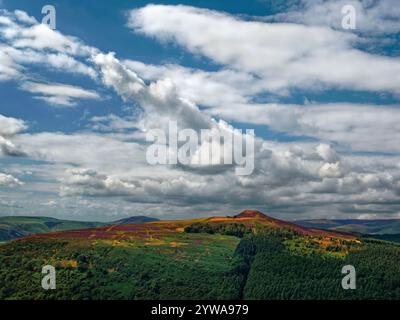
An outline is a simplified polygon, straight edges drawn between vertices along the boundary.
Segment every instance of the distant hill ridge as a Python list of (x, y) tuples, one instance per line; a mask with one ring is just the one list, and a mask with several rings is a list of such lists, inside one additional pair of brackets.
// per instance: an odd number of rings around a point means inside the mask
[(134, 216), (130, 217), (114, 221), (109, 224), (128, 224), (145, 223), (158, 221), (160, 220), (155, 218), (144, 216)]
[[(351, 234), (392, 235), (400, 235), (400, 219), (387, 219), (369, 220), (347, 219), (318, 219), (302, 220), (290, 222), (271, 217), (257, 210), (245, 210), (236, 215), (225, 217), (220, 217), (200, 218), (188, 220), (182, 220), (183, 227), (192, 223), (197, 222), (216, 224), (221, 223), (243, 223), (250, 227), (260, 224), (272, 227), (276, 227), (293, 229), (302, 234), (316, 235), (320, 234), (336, 236), (350, 236)], [(6, 241), (34, 234), (38, 234), (60, 232), (74, 230), (91, 229), (104, 227), (112, 225), (129, 225), (153, 223), (159, 223), (163, 226), (170, 224), (175, 225), (174, 221), (161, 221), (155, 218), (144, 216), (133, 216), (105, 223), (101, 222), (90, 222), (63, 220), (48, 217), (16, 216), (11, 216), (7, 217), (0, 217), (0, 241)]]
[(390, 235), (400, 234), (400, 219), (377, 219), (373, 220), (361, 219), (311, 219), (309, 220), (299, 220), (294, 222), (297, 224), (306, 227), (311, 227), (324, 229), (328, 230), (349, 232), (363, 234), (377, 235), (381, 235), (385, 234)]
[(134, 216), (106, 223), (100, 222), (89, 222), (81, 221), (65, 220), (48, 217), (18, 216), (7, 216), (3, 217), (0, 217), (0, 241), (6, 241), (22, 237), (33, 234), (37, 234), (62, 231), (86, 229), (116, 224), (135, 224), (157, 221), (159, 219), (142, 216)]

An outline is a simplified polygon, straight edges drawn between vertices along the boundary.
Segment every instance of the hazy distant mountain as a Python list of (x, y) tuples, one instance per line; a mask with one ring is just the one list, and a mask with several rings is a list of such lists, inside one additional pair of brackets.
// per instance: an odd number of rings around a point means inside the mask
[(133, 224), (144, 223), (158, 221), (160, 220), (158, 219), (145, 216), (133, 216), (131, 217), (125, 218), (118, 220), (112, 222), (111, 224)]
[(349, 232), (365, 234), (400, 234), (400, 219), (385, 219), (373, 220), (351, 219), (316, 219), (314, 220), (303, 220), (295, 221), (295, 223), (301, 225), (301, 226), (319, 228), (337, 231)]

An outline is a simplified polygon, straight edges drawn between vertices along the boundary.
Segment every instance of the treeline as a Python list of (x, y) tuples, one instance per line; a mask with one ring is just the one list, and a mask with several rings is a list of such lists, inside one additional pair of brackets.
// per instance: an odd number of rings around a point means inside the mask
[(243, 224), (237, 223), (223, 223), (219, 224), (201, 223), (195, 223), (188, 226), (183, 230), (187, 233), (199, 233), (218, 234), (234, 236), (241, 238), (245, 235), (252, 233), (252, 230)]
[(184, 231), (187, 233), (198, 233), (219, 234), (240, 237), (238, 238), (242, 238), (247, 235), (255, 234), (262, 235), (265, 237), (272, 236), (272, 237), (291, 238), (300, 234), (294, 230), (289, 228), (267, 227), (263, 225), (259, 224), (255, 224), (254, 226), (247, 226), (242, 223), (207, 223), (197, 222), (185, 227)]

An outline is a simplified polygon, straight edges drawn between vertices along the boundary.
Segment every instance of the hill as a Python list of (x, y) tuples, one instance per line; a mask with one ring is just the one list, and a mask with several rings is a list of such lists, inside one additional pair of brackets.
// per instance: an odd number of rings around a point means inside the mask
[(157, 221), (160, 220), (155, 218), (144, 216), (133, 216), (131, 217), (125, 218), (111, 222), (110, 224), (131, 224), (144, 223)]
[(47, 217), (10, 216), (8, 217), (0, 217), (0, 241), (4, 241), (13, 239), (36, 233), (44, 233), (52, 231), (61, 231), (75, 229), (91, 228), (103, 225), (104, 223), (61, 220)]
[(302, 225), (300, 226), (319, 228), (330, 230), (366, 234), (380, 235), (387, 234), (400, 234), (400, 219), (379, 219), (375, 220), (351, 219), (318, 219), (314, 220), (301, 220), (294, 222), (297, 224)]
[(54, 218), (46, 217), (18, 216), (10, 216), (6, 217), (0, 217), (0, 241), (6, 241), (26, 236), (32, 234), (36, 234), (60, 231), (72, 230), (76, 230), (99, 227), (101, 226), (117, 224), (123, 224), (142, 223), (146, 222), (157, 221), (157, 219), (143, 216), (134, 216), (107, 223), (97, 222), (90, 222), (78, 221), (62, 220)]
[[(351, 234), (305, 227), (267, 216), (257, 211), (247, 210), (235, 216), (173, 221), (157, 221), (140, 224), (115, 225), (31, 235), (0, 246), (0, 298), (6, 299), (225, 299), (400, 299), (400, 246), (389, 242), (363, 238)], [(41, 267), (48, 264), (55, 266), (57, 273), (57, 290), (44, 291), (41, 287)], [(342, 266), (351, 264), (357, 269), (357, 290), (342, 290)]]

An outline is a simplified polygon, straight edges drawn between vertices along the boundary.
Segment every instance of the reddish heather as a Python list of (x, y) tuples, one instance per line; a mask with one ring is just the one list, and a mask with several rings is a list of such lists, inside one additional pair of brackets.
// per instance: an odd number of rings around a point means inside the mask
[(48, 233), (29, 236), (31, 238), (50, 238), (73, 239), (86, 239), (90, 240), (101, 239), (121, 239), (160, 238), (167, 235), (172, 235), (178, 232), (183, 232), (184, 227), (189, 225), (195, 222), (199, 222), (215, 224), (224, 223), (242, 223), (252, 228), (259, 224), (274, 228), (287, 228), (292, 229), (304, 235), (315, 236), (321, 236), (348, 239), (355, 239), (356, 237), (350, 234), (343, 233), (299, 226), (293, 223), (273, 218), (266, 215), (259, 211), (246, 210), (233, 217), (217, 217), (201, 219), (176, 221), (162, 221), (139, 224), (117, 225), (96, 228)]

